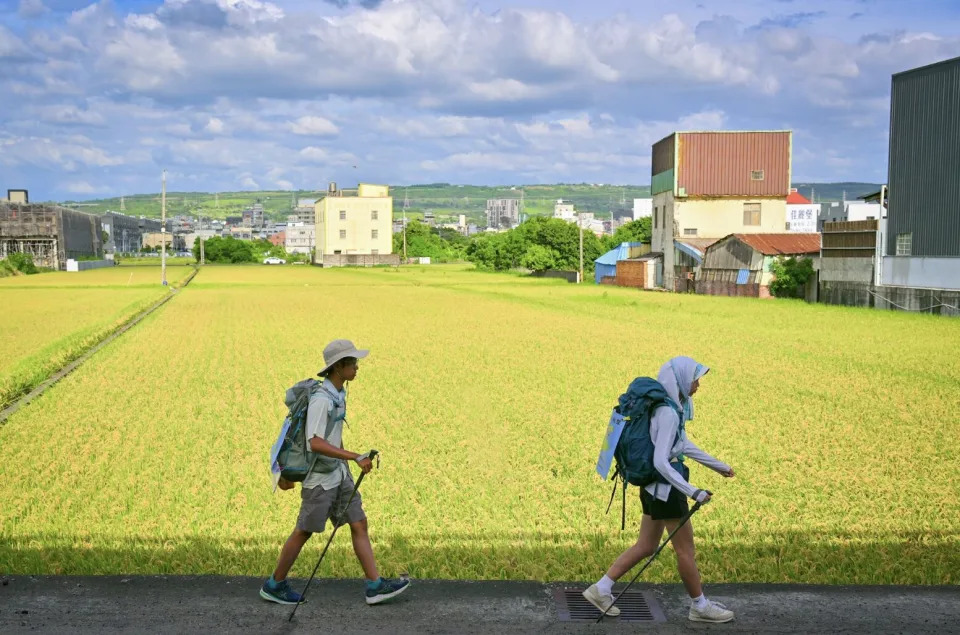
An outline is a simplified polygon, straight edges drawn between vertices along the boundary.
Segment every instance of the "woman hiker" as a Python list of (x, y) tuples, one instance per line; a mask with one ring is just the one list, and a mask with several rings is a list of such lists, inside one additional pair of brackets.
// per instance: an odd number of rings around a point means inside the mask
[[(640, 490), (643, 513), (638, 541), (618, 557), (599, 581), (583, 592), (583, 596), (600, 610), (612, 616), (619, 615), (619, 610), (613, 603), (612, 587), (617, 580), (642, 560), (653, 554), (665, 529), (672, 532), (688, 512), (688, 497), (700, 503), (707, 503), (712, 497), (706, 490), (696, 488), (688, 482), (689, 470), (681, 463), (684, 455), (727, 477), (736, 475), (731, 467), (700, 449), (685, 436), (685, 423), (693, 418), (693, 404), (691, 398), (698, 390), (701, 379), (710, 369), (687, 357), (675, 357), (661, 367), (657, 379), (672, 400), (682, 408), (682, 417), (669, 406), (661, 406), (655, 411), (650, 421), (650, 437), (654, 444), (654, 466), (666, 482), (654, 482)], [(696, 564), (692, 523), (688, 520), (671, 539), (680, 576), (691, 600), (688, 618), (693, 621), (721, 623), (731, 621), (735, 614), (719, 603), (708, 600), (702, 592), (700, 575)]]
[[(365, 600), (367, 604), (376, 604), (394, 597), (405, 591), (409, 584), (408, 580), (392, 581), (380, 578), (368, 533), (368, 526), (359, 491), (348, 505), (355, 484), (345, 461), (356, 461), (364, 474), (372, 469), (371, 459), (342, 448), (342, 432), (346, 411), (344, 383), (355, 379), (358, 369), (358, 360), (367, 356), (369, 350), (357, 350), (349, 340), (334, 340), (323, 351), (325, 365), (318, 374), (325, 379), (311, 396), (307, 412), (306, 437), (312, 451), (320, 455), (313, 470), (302, 483), (300, 512), (295, 528), (283, 546), (274, 572), (261, 588), (260, 595), (263, 599), (282, 604), (297, 604), (302, 596), (291, 589), (286, 577), (302, 549), (313, 533), (323, 532), (327, 520), (349, 523), (353, 546), (366, 578)], [(331, 418), (333, 422), (328, 437), (324, 436)]]

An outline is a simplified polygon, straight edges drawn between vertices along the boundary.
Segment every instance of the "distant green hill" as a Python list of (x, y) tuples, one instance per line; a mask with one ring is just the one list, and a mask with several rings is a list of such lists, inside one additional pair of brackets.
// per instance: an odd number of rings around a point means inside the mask
[[(391, 186), (395, 216), (401, 216), (406, 199), (408, 215), (419, 218), (426, 212), (431, 212), (445, 223), (463, 213), (473, 222), (483, 222), (487, 198), (524, 198), (524, 213), (530, 215), (550, 215), (558, 198), (574, 203), (578, 210), (604, 215), (621, 210), (632, 210), (632, 199), (650, 196), (650, 186), (573, 184), (497, 186), (453, 185), (444, 183)], [(224, 218), (229, 215), (239, 215), (243, 209), (259, 201), (271, 219), (282, 220), (289, 214), (298, 199), (323, 197), (325, 191), (295, 191), (221, 192), (217, 194), (202, 192), (167, 192), (167, 216), (202, 214), (207, 217)], [(852, 183), (798, 183), (794, 185), (808, 199), (812, 192), (818, 201), (842, 200), (845, 191), (848, 200), (879, 190), (879, 184)], [(125, 213), (136, 216), (159, 217), (161, 210), (160, 194), (136, 194), (123, 197)], [(80, 210), (97, 214), (110, 210), (120, 211), (120, 197), (83, 201)], [(62, 201), (69, 206), (73, 201)]]

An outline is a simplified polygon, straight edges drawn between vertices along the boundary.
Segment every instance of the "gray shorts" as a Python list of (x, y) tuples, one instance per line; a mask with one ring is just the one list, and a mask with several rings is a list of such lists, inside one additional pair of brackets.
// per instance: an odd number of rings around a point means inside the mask
[(339, 515), (341, 519), (340, 524), (357, 522), (366, 519), (359, 490), (354, 496), (351, 503), (347, 505), (354, 488), (354, 482), (351, 475), (347, 475), (337, 488), (326, 490), (319, 486), (312, 488), (301, 488), (301, 506), (296, 526), (299, 530), (311, 533), (318, 533), (323, 532), (328, 518), (332, 521)]

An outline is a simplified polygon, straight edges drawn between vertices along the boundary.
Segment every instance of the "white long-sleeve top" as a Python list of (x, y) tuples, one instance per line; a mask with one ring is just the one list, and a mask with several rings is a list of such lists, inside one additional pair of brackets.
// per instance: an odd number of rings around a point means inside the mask
[(670, 461), (682, 454), (719, 473), (730, 471), (730, 466), (702, 450), (687, 438), (685, 431), (677, 438), (680, 421), (677, 412), (668, 406), (662, 406), (655, 411), (650, 424), (650, 433), (654, 446), (654, 466), (668, 483), (655, 482), (646, 486), (645, 490), (659, 500), (666, 501), (673, 486), (685, 495), (692, 498), (697, 489), (683, 478), (681, 474), (670, 466)]

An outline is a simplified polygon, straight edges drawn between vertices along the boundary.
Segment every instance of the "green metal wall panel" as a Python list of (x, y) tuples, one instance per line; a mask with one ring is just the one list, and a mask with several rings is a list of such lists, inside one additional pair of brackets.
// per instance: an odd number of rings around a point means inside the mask
[(651, 193), (653, 195), (665, 192), (669, 192), (673, 191), (674, 183), (674, 171), (672, 168), (654, 175), (652, 176)]

